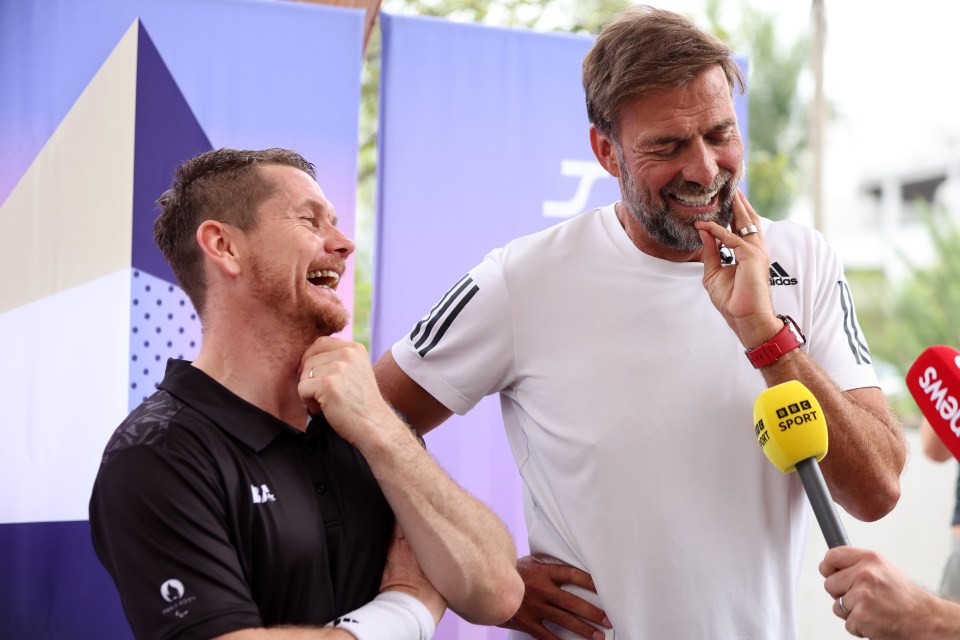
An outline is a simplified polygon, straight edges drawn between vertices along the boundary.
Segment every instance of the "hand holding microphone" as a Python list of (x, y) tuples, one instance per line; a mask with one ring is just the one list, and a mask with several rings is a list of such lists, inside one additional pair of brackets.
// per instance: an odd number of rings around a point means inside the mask
[(756, 398), (753, 412), (756, 435), (765, 455), (777, 468), (786, 473), (797, 470), (821, 530), (830, 548), (850, 544), (818, 464), (828, 451), (828, 437), (825, 417), (817, 399), (800, 381), (792, 380), (766, 389)]
[[(823, 587), (838, 601), (833, 612), (845, 620), (845, 627), (851, 634), (862, 637), (908, 640), (921, 637), (946, 640), (960, 637), (960, 604), (936, 596), (918, 585), (886, 559), (875, 552), (848, 547), (827, 552), (819, 570), (826, 579)], [(939, 344), (924, 350), (908, 371), (906, 378), (908, 388), (930, 426), (954, 457), (960, 458), (960, 351)]]
[[(836, 601), (833, 612), (845, 621), (845, 627), (850, 633), (859, 637), (884, 638), (891, 640), (909, 640), (920, 637), (945, 640), (960, 637), (960, 604), (938, 597), (918, 585), (884, 557), (872, 551), (848, 547), (828, 552), (819, 568), (825, 579), (824, 588)], [(911, 366), (906, 377), (907, 385), (915, 401), (935, 433), (954, 456), (960, 459), (960, 351), (940, 345), (927, 348)]]

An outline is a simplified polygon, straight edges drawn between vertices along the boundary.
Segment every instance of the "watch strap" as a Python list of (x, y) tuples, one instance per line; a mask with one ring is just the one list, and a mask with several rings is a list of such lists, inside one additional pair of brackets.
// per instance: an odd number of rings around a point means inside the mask
[(756, 347), (745, 351), (746, 356), (754, 367), (758, 369), (772, 364), (779, 360), (783, 355), (805, 344), (806, 338), (791, 316), (781, 315), (776, 316), (784, 322), (783, 328), (775, 335), (767, 341)]

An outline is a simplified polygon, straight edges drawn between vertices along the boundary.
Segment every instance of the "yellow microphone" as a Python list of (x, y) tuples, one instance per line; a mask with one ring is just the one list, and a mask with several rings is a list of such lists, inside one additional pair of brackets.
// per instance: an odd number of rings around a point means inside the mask
[(818, 462), (828, 453), (828, 436), (825, 416), (815, 396), (800, 381), (792, 380), (766, 389), (755, 400), (753, 414), (756, 435), (764, 453), (774, 466), (785, 473), (796, 470), (800, 478), (819, 525), (829, 547), (848, 546), (849, 542), (833, 501), (822, 475)]

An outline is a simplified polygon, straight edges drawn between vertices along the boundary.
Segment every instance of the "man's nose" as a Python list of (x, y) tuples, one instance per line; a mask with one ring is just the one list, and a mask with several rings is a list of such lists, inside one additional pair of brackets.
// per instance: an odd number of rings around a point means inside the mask
[(703, 186), (707, 186), (713, 183), (718, 173), (717, 151), (703, 141), (700, 141), (690, 147), (682, 174), (684, 179), (689, 182), (694, 182)]
[(331, 232), (326, 239), (326, 245), (327, 251), (338, 254), (345, 259), (355, 251), (355, 243), (349, 238), (337, 227), (331, 227)]

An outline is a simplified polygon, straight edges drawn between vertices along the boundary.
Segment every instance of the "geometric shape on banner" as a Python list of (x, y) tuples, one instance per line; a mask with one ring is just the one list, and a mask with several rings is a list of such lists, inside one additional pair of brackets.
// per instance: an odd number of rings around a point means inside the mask
[(114, 48), (0, 208), (0, 274), (0, 313), (129, 266), (134, 136), (136, 41), (136, 20)]
[(171, 184), (175, 167), (184, 160), (211, 149), (210, 143), (143, 25), (139, 25), (139, 40), (137, 64), (132, 245), (132, 267), (172, 282), (176, 281), (171, 269), (154, 242), (153, 225), (159, 211), (155, 201)]
[(193, 360), (199, 351), (201, 338), (200, 322), (193, 306), (185, 292), (176, 285), (143, 271), (133, 269), (131, 279), (131, 311), (129, 409), (133, 410), (155, 391), (165, 372), (168, 358)]
[(211, 149), (210, 143), (142, 23), (139, 27), (133, 193), (130, 319), (131, 323), (128, 395), (130, 411), (153, 393), (162, 379), (168, 358), (193, 359), (199, 350), (200, 327), (196, 312), (187, 296), (177, 285), (171, 268), (154, 241), (153, 227), (160, 210), (155, 201), (171, 184), (175, 167), (186, 159)]
[(124, 34), (139, 14), (133, 7), (137, 0), (121, 0), (128, 8), (122, 11), (110, 10), (119, 4), (116, 0), (94, 0), (80, 3), (57, 0), (3, 0), (0, 4), (0, 138), (0, 205), (5, 201)]
[(3, 354), (0, 360), (0, 408), (0, 487), (18, 487), (0, 500), (0, 523), (86, 520), (90, 493), (107, 440), (128, 412), (130, 271), (128, 267), (0, 314), (0, 336), (4, 336)]

